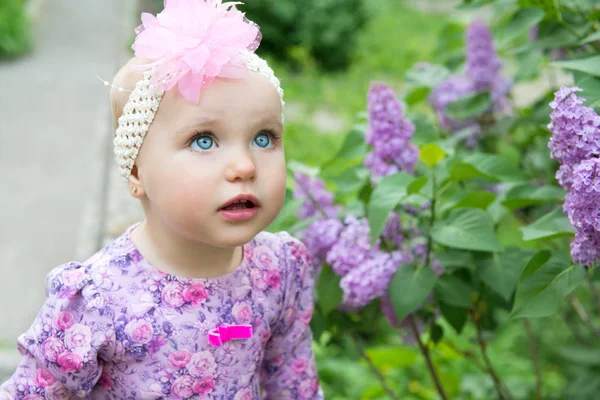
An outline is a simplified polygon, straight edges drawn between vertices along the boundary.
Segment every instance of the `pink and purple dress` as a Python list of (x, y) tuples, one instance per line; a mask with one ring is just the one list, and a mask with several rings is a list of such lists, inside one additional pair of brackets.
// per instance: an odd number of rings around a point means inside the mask
[(285, 232), (275, 233), (261, 232), (244, 247), (244, 258), (240, 266), (228, 275), (206, 279), (185, 279), (158, 271), (144, 259), (129, 237), (134, 225), (113, 242), (83, 263), (72, 262), (61, 265), (50, 272), (46, 279), (47, 299), (30, 329), (18, 338), (18, 347), (23, 356), (15, 373), (0, 389), (0, 399), (57, 400), (82, 398), (91, 399), (201, 399), (238, 400), (271, 399), (322, 399), (312, 348), (312, 335), (309, 324), (314, 306), (314, 277), (305, 245)]

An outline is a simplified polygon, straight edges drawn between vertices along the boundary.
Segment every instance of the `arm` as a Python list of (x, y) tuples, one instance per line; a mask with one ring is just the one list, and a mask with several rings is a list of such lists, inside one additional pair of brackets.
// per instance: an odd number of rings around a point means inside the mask
[(283, 252), (286, 281), (281, 315), (278, 324), (266, 345), (264, 359), (261, 369), (261, 381), (264, 391), (264, 399), (269, 400), (292, 399), (322, 399), (323, 395), (319, 383), (312, 347), (312, 333), (310, 329), (310, 322), (314, 306), (314, 271), (311, 266), (309, 253), (303, 243), (286, 233), (281, 233), (283, 240)]
[(0, 400), (7, 398), (21, 400), (54, 399), (85, 398), (89, 395), (99, 378), (102, 370), (98, 360), (100, 355), (107, 355), (113, 350), (114, 332), (111, 321), (100, 315), (100, 310), (90, 304), (100, 304), (98, 297), (102, 295), (95, 288), (86, 268), (78, 263), (67, 263), (56, 268), (46, 277), (46, 290), (48, 297), (29, 330), (18, 338), (17, 345), (22, 357), (12, 377), (0, 387)]

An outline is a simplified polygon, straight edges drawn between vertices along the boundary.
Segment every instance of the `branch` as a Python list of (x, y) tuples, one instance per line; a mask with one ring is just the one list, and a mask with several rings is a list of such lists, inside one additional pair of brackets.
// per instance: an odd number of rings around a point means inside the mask
[(437, 390), (442, 400), (448, 400), (434, 367), (430, 355), (429, 350), (425, 347), (421, 341), (419, 332), (414, 320), (413, 315), (407, 317), (413, 334), (414, 335), (420, 350), (426, 361), (426, 363)]
[(590, 318), (586, 311), (577, 298), (571, 295), (570, 298), (570, 303), (573, 308), (581, 320), (588, 329), (596, 335), (600, 337), (600, 331), (596, 329), (592, 323)]
[(529, 340), (536, 377), (536, 387), (535, 400), (542, 400), (542, 376), (540, 367), (539, 358), (537, 347), (535, 339), (530, 323), (529, 319), (524, 319), (524, 324)]
[(501, 400), (508, 400), (506, 399), (514, 400), (514, 398), (506, 386), (505, 386), (496, 372), (487, 353), (487, 344), (483, 337), (482, 331), (479, 322), (479, 317), (475, 315), (475, 312), (470, 312), (476, 328), (477, 332), (477, 340), (480, 346), (482, 355), (488, 372), (492, 378), (495, 387)]
[(399, 400), (399, 398), (395, 395), (393, 391), (387, 384), (384, 377), (381, 372), (374, 364), (367, 354), (357, 338), (356, 338), (352, 332), (351, 332), (349, 336), (360, 355), (367, 363), (369, 367), (376, 377), (384, 390), (388, 395), (390, 399)]
[(593, 281), (592, 280), (589, 274), (586, 277), (589, 286), (596, 304), (596, 311), (598, 315), (599, 318), (600, 316), (600, 292)]

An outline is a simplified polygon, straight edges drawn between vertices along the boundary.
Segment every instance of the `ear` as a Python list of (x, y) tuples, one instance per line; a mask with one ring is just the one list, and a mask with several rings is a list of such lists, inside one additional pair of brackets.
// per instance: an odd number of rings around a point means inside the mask
[(134, 165), (131, 172), (128, 185), (131, 196), (135, 198), (140, 199), (145, 196), (145, 192), (144, 187), (139, 177), (137, 165)]

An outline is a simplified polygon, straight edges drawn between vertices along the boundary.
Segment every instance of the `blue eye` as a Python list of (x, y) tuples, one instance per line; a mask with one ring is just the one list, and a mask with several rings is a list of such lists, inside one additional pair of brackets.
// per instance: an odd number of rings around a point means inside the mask
[(271, 142), (271, 137), (267, 134), (266, 134), (263, 133), (256, 136), (254, 141), (256, 142), (259, 147), (266, 148)]
[(214, 142), (213, 138), (209, 136), (203, 135), (204, 136), (199, 136), (192, 141), (191, 147), (194, 148), (194, 144), (195, 145), (202, 150), (209, 150), (213, 146)]

